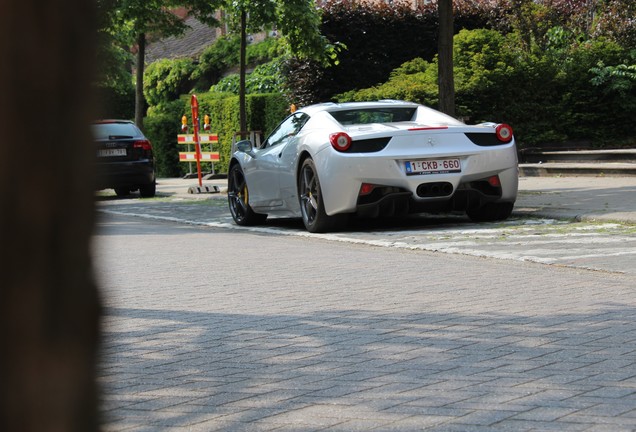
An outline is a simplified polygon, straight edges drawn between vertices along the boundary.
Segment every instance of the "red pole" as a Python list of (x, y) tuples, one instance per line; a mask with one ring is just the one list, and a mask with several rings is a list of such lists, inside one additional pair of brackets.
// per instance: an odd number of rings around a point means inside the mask
[(196, 152), (196, 160), (199, 186), (202, 187), (202, 178), (200, 162), (201, 156), (201, 150), (199, 138), (199, 123), (198, 100), (194, 93), (191, 97), (191, 104), (193, 124), (194, 133), (194, 137)]

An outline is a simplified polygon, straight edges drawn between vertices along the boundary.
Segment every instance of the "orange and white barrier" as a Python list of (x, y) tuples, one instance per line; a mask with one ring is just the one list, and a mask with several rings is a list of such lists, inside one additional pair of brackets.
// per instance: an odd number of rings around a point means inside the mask
[[(219, 152), (200, 152), (200, 161), (211, 162), (219, 162), (220, 158)], [(197, 158), (196, 159), (197, 153), (195, 152), (179, 152), (179, 158), (180, 162), (196, 162)]]
[[(214, 134), (198, 134), (200, 144), (214, 144), (218, 143), (218, 135)], [(180, 144), (194, 144), (196, 143), (194, 134), (177, 134), (177, 142)]]

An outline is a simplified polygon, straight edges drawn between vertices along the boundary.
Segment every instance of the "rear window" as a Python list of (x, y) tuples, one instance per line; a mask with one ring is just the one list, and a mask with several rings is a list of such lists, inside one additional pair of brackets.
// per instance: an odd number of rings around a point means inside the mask
[(334, 111), (329, 113), (336, 121), (343, 125), (365, 124), (378, 123), (391, 123), (413, 121), (416, 113), (417, 107), (400, 107), (388, 108), (377, 108), (355, 109), (338, 111)]
[(97, 123), (92, 125), (93, 134), (96, 139), (111, 139), (115, 137), (125, 138), (126, 137), (136, 137), (140, 136), (140, 132), (134, 124), (130, 123)]

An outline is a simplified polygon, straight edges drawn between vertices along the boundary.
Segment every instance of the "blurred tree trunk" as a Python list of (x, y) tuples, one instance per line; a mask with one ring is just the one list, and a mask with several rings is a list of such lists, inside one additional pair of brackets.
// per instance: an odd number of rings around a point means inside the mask
[(91, 114), (90, 86), (95, 50), (91, 40), (95, 29), (93, 2), (81, 0), (3, 0), (0, 18), (0, 197), (0, 347), (0, 431), (93, 431), (98, 429), (96, 376), (99, 300), (92, 273), (90, 242), (94, 220), (94, 197), (91, 162), (95, 152), (87, 125)]
[(439, 0), (438, 6), (439, 18), (439, 33), (438, 54), (439, 58), (438, 69), (439, 103), (439, 110), (451, 116), (455, 116), (455, 95), (454, 82), (453, 59), (453, 36), (454, 32), (453, 25), (453, 7), (452, 0)]

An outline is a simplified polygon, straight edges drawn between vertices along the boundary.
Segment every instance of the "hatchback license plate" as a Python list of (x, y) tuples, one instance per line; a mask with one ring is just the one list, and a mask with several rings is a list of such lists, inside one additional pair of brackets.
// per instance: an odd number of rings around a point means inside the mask
[(437, 174), (456, 173), (461, 172), (461, 161), (457, 158), (452, 159), (435, 159), (412, 161), (405, 161), (406, 175), (420, 175)]
[(126, 149), (120, 148), (117, 149), (100, 149), (98, 152), (98, 156), (101, 157), (125, 156), (126, 156)]

